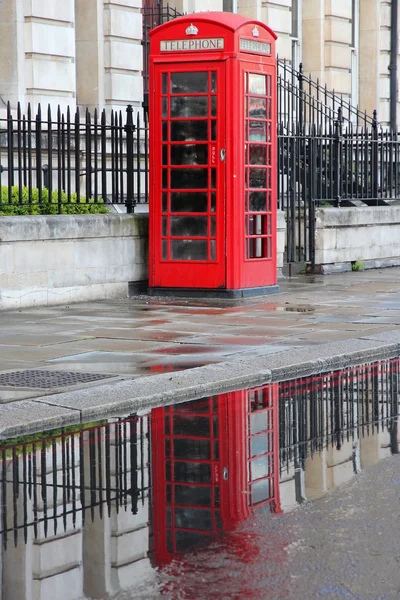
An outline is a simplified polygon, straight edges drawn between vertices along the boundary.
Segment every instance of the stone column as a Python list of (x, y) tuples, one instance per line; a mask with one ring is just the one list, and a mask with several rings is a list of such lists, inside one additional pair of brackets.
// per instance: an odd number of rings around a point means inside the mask
[(347, 0), (327, 0), (326, 6), (325, 23), (325, 58), (326, 80), (329, 89), (334, 90), (338, 93), (342, 94), (349, 99), (351, 95), (351, 72), (352, 52), (351, 48), (352, 38), (352, 4)]
[(6, 107), (8, 100), (14, 109), (19, 101), (24, 102), (25, 86), (23, 32), (24, 24), (23, 3), (16, 0), (0, 0), (0, 53), (1, 57), (0, 64), (0, 110)]
[(102, 0), (76, 0), (75, 4), (76, 14), (76, 67), (77, 89), (77, 102), (80, 106), (87, 107), (92, 111), (95, 108), (103, 108), (105, 104), (104, 91), (104, 49), (103, 26), (103, 5)]
[(360, 109), (372, 115), (374, 109), (379, 108), (379, 75), (380, 69), (379, 65), (380, 53), (380, 3), (375, 0), (361, 0), (359, 9), (360, 17), (360, 57), (359, 62), (360, 76), (359, 103)]
[(303, 43), (303, 64), (305, 73), (310, 74), (313, 79), (319, 78), (321, 84), (325, 84), (325, 0), (307, 0), (303, 5), (303, 19), (302, 23)]
[(60, 104), (64, 111), (68, 105), (74, 107), (76, 94), (75, 69), (74, 19), (75, 21), (74, 0), (26, 0), (24, 4), (25, 8), (24, 35), (26, 100), (36, 107), (38, 103), (55, 105)]

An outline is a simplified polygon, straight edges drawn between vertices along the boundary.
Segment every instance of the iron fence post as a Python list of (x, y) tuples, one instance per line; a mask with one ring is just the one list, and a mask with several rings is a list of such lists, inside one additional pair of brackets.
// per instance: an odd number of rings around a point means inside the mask
[(378, 140), (378, 130), (377, 113), (376, 108), (373, 112), (372, 131), (372, 137), (371, 142), (372, 146), (371, 151), (372, 164), (371, 183), (371, 192), (374, 199), (378, 200), (379, 178), (379, 163)]
[(338, 114), (337, 119), (335, 122), (334, 135), (334, 177), (334, 198), (337, 206), (339, 207), (341, 203), (341, 195), (342, 173), (342, 111), (341, 106), (338, 110)]
[[(125, 204), (127, 209), (127, 213), (133, 213), (135, 204), (134, 197), (134, 181), (133, 174), (134, 136), (135, 126), (133, 122), (133, 110), (132, 105), (128, 105), (126, 111), (127, 114), (125, 127), (126, 137), (126, 158), (127, 180), (127, 196)], [(139, 153), (139, 147), (138, 149), (138, 155)]]
[(298, 79), (299, 85), (299, 123), (300, 129), (302, 129), (303, 123), (303, 113), (304, 109), (303, 104), (303, 65), (301, 62), (299, 65)]

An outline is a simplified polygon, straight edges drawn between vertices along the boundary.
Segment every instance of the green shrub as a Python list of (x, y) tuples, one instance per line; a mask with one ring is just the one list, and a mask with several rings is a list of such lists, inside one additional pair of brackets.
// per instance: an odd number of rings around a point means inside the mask
[(47, 188), (42, 189), (42, 199), (39, 205), (39, 189), (33, 188), (31, 192), (31, 203), (29, 200), (29, 191), (28, 187), (22, 187), (22, 201), (20, 202), (18, 186), (12, 186), (12, 194), (11, 203), (9, 203), (8, 190), (8, 186), (1, 186), (0, 216), (33, 215), (64, 214), (103, 214), (109, 212), (101, 198), (95, 203), (93, 198), (88, 199), (83, 196), (78, 197), (76, 193), (71, 194), (70, 203), (66, 193), (62, 190), (61, 197), (61, 211), (59, 211), (59, 206), (58, 191), (54, 190), (49, 199), (49, 192)]

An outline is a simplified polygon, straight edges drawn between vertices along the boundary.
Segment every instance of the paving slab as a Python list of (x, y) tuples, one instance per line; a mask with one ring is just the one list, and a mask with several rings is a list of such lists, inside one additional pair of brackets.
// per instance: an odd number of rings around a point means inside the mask
[[(81, 385), (61, 390), (0, 389), (0, 427), (9, 427), (3, 424), (2, 409), (31, 399), (33, 407), (43, 402), (46, 406), (66, 407), (65, 419), (76, 418), (67, 411), (78, 411), (80, 419), (102, 417), (109, 411), (132, 411), (141, 406), (174, 401), (210, 393), (217, 388), (233, 388), (272, 379), (307, 375), (389, 355), (398, 356), (400, 349), (400, 267), (357, 273), (343, 273), (327, 276), (299, 276), (280, 281), (280, 293), (273, 296), (237, 300), (153, 298), (143, 295), (130, 298), (0, 312), (0, 372), (24, 369), (38, 369), (110, 374), (115, 376), (109, 382)], [(40, 420), (21, 409), (15, 412), (12, 425), (14, 432), (19, 418), (21, 427), (41, 428)]]

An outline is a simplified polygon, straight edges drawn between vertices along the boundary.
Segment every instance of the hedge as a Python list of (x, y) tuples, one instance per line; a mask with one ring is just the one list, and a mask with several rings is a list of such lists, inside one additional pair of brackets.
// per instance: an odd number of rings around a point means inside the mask
[[(53, 190), (50, 200), (48, 189), (43, 188), (41, 201), (39, 204), (39, 191), (36, 187), (31, 190), (31, 203), (29, 200), (29, 191), (28, 187), (22, 187), (22, 202), (20, 202), (18, 186), (12, 186), (12, 200), (9, 204), (9, 191), (7, 186), (1, 186), (0, 216), (33, 215), (38, 215), (59, 214), (59, 207), (58, 190)], [(76, 193), (72, 193), (69, 202), (66, 193), (62, 190), (61, 197), (61, 214), (104, 214), (110, 212), (105, 205), (103, 199), (99, 198), (95, 204), (93, 197), (88, 199), (83, 196), (78, 197)]]

